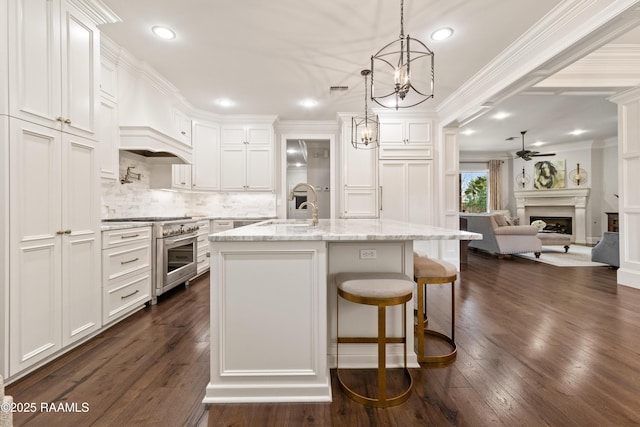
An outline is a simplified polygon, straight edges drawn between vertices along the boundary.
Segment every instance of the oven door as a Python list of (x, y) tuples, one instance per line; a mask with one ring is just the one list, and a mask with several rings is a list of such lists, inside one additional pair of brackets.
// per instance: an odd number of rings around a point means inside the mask
[(162, 270), (158, 277), (163, 279), (157, 283), (158, 295), (194, 277), (197, 272), (197, 235), (193, 234), (158, 239), (159, 246), (162, 245), (163, 261)]

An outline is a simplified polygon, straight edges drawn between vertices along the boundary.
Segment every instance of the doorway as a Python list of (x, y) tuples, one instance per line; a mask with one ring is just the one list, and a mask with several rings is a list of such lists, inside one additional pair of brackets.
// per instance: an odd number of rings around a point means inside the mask
[[(318, 218), (323, 219), (331, 218), (332, 205), (331, 160), (331, 139), (287, 138), (286, 143), (286, 191), (287, 197), (296, 184), (305, 182), (313, 186), (317, 192), (318, 212)], [(294, 200), (286, 199), (286, 219), (302, 219), (311, 217), (310, 209), (305, 206), (300, 208), (301, 204), (312, 197), (303, 189), (294, 193)]]

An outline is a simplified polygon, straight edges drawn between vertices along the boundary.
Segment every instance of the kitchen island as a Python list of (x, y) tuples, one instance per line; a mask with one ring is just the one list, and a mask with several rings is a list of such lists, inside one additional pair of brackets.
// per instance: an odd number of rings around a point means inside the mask
[[(480, 234), (388, 220), (349, 219), (345, 220), (323, 220), (315, 227), (308, 221), (285, 220), (271, 220), (209, 236), (211, 258), (210, 379), (203, 403), (261, 402), (314, 402), (331, 401), (330, 367), (335, 366), (336, 331), (335, 318), (337, 300), (333, 274), (347, 271), (401, 272), (413, 276), (413, 241), (462, 240), (482, 239)], [(375, 308), (340, 300), (340, 335), (375, 335), (377, 325)], [(377, 363), (376, 347), (340, 345), (340, 367), (375, 367)], [(390, 334), (401, 334), (401, 306), (391, 308), (387, 321)], [(402, 366), (402, 345), (388, 345), (388, 366)], [(413, 334), (408, 332), (409, 366), (419, 367), (413, 348)], [(413, 324), (412, 310), (407, 310), (407, 324)]]

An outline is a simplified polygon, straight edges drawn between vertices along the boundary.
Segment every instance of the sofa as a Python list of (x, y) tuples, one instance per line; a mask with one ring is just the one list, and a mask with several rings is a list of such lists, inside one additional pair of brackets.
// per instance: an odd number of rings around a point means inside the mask
[(523, 253), (534, 253), (537, 259), (540, 255), (541, 251), (541, 241), (537, 236), (538, 232), (538, 228), (531, 225), (511, 225), (504, 215), (496, 213), (480, 213), (476, 214), (466, 213), (461, 213), (460, 217), (466, 219), (468, 231), (483, 234), (483, 240), (473, 240), (469, 242), (469, 248), (479, 249), (491, 253), (496, 254), (501, 258), (505, 255)]
[(610, 265), (610, 266), (618, 269), (620, 265), (619, 258), (619, 232), (604, 232), (602, 239), (592, 248), (591, 255), (591, 260), (594, 262), (598, 262)]

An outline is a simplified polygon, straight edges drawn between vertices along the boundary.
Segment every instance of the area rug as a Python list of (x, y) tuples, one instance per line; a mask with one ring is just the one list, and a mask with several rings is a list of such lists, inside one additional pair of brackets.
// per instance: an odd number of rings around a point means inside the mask
[(564, 248), (559, 246), (542, 246), (542, 252), (538, 260), (533, 253), (516, 254), (515, 256), (560, 267), (594, 267), (609, 266), (606, 264), (591, 261), (591, 251), (592, 247), (577, 245), (571, 245), (567, 254), (564, 252)]

